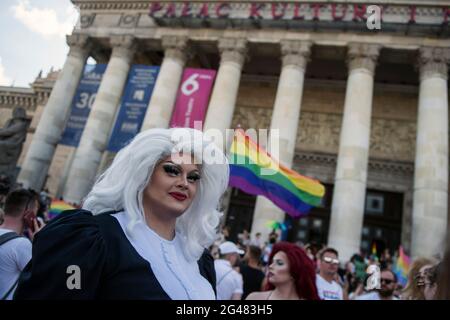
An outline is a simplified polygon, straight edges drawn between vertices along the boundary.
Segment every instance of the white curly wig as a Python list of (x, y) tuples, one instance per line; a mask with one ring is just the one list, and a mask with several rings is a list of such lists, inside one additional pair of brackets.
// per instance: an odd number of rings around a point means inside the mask
[[(124, 210), (129, 217), (130, 222), (126, 230), (132, 238), (133, 228), (139, 222), (145, 222), (143, 206), (143, 191), (148, 184), (156, 165), (163, 159), (177, 152), (183, 151), (191, 153), (197, 163), (201, 161), (200, 169), (201, 177), (195, 198), (187, 210), (176, 220), (176, 231), (185, 239), (184, 254), (188, 260), (198, 260), (205, 249), (209, 247), (217, 237), (217, 228), (221, 214), (216, 210), (221, 197), (228, 185), (229, 173), (228, 161), (222, 151), (212, 142), (207, 140), (201, 131), (188, 128), (173, 128), (171, 129), (151, 129), (141, 132), (125, 147), (119, 151), (110, 167), (99, 177), (92, 189), (83, 202), (83, 209), (89, 210), (94, 214)], [(205, 158), (205, 152), (214, 155), (215, 162)]]

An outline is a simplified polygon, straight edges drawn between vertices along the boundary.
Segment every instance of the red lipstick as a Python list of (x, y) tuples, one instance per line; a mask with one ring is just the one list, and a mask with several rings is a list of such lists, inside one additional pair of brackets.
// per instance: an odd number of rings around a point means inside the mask
[(172, 193), (169, 193), (172, 197), (179, 201), (184, 201), (187, 197), (188, 196), (182, 193), (174, 192), (170, 192)]

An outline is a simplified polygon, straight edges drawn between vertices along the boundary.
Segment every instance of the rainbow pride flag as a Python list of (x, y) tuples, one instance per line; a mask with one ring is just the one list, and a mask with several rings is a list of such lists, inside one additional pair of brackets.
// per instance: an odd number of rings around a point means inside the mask
[(398, 281), (404, 288), (405, 284), (406, 286), (409, 269), (410, 269), (411, 261), (410, 257), (406, 255), (404, 251), (402, 246), (400, 246), (399, 249), (399, 256), (398, 256), (396, 264), (393, 271), (394, 271), (397, 276), (398, 280)]
[(372, 246), (372, 250), (371, 251), (372, 255), (377, 256), (377, 249), (375, 241)]
[(286, 231), (287, 229), (287, 227), (285, 223), (279, 222), (275, 220), (270, 220), (266, 222), (266, 226), (271, 229), (274, 230), (281, 229), (282, 231)]
[(281, 209), (293, 217), (299, 217), (305, 215), (312, 207), (319, 206), (325, 193), (325, 187), (318, 181), (300, 174), (282, 165), (268, 153), (257, 145), (242, 129), (237, 129), (230, 150), (230, 179), (229, 186), (237, 188), (247, 193), (255, 195), (262, 195), (270, 200)]
[(61, 213), (62, 211), (75, 209), (76, 208), (61, 200), (53, 200), (50, 206), (48, 214), (50, 220), (51, 219), (55, 217)]

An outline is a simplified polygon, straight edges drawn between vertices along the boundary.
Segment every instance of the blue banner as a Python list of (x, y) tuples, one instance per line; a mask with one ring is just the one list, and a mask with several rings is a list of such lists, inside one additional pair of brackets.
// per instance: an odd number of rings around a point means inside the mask
[(77, 147), (80, 140), (96, 95), (103, 75), (106, 69), (106, 64), (87, 65), (85, 67), (83, 74), (72, 102), (71, 112), (61, 139), (60, 144)]
[(160, 68), (159, 66), (133, 65), (128, 76), (127, 83), (124, 91), (116, 120), (108, 145), (107, 150), (113, 152), (117, 152), (129, 142), (140, 131), (155, 83)]

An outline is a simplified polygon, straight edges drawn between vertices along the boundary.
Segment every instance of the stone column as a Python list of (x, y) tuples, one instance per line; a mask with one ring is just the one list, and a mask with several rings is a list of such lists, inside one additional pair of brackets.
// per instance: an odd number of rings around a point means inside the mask
[(450, 61), (450, 49), (424, 47), (419, 49), (420, 86), (419, 95), (414, 183), (413, 200), (413, 216), (412, 253), (413, 257), (422, 256), (429, 256), (443, 252), (445, 238), (447, 230), (448, 202), (448, 92), (448, 65)]
[(365, 44), (350, 44), (348, 50), (348, 61), (349, 73), (347, 84), (343, 119), (338, 156), (336, 172), (328, 241), (329, 245), (337, 249), (341, 260), (348, 261), (353, 254), (360, 251), (361, 234), (363, 223), (366, 188), (370, 133), (375, 65), (380, 49), (379, 45)]
[(69, 173), (64, 195), (64, 199), (70, 202), (80, 202), (87, 194), (95, 181), (97, 170), (104, 151), (107, 145), (109, 137), (120, 101), (130, 67), (130, 65), (135, 49), (135, 39), (131, 36), (128, 35), (124, 36), (113, 36), (110, 41), (113, 48), (111, 57), (101, 83), (78, 147), (76, 151), (73, 163)]
[(403, 210), (401, 236), (401, 243), (405, 251), (409, 254), (411, 249), (411, 244), (412, 222), (412, 207), (413, 193), (412, 188), (408, 188), (404, 193), (403, 206)]
[(221, 56), (221, 60), (207, 112), (204, 125), (204, 131), (211, 129), (217, 129), (221, 132), (223, 137), (225, 137), (226, 129), (230, 129), (236, 102), (240, 81), (242, 68), (246, 58), (247, 50), (247, 40), (238, 38), (224, 38), (219, 41), (218, 46)]
[[(292, 167), (295, 149), (297, 133), (299, 122), (303, 89), (305, 71), (307, 62), (310, 56), (311, 42), (288, 41), (281, 41), (282, 65), (282, 69), (278, 85), (271, 122), (270, 130), (278, 130), (279, 134), (279, 155), (273, 154), (284, 165), (288, 167)], [(251, 232), (255, 234), (260, 231), (264, 240), (270, 232), (265, 224), (270, 220), (283, 221), (285, 213), (266, 198), (262, 196), (258, 196), (255, 207)]]
[(187, 37), (173, 36), (162, 36), (162, 45), (165, 50), (165, 55), (155, 85), (151, 99), (148, 106), (141, 130), (142, 131), (152, 128), (168, 128), (174, 107), (177, 93), (179, 87), (185, 64), (191, 55), (189, 51)]
[(43, 188), (50, 165), (55, 152), (56, 147), (59, 142), (69, 115), (72, 101), (80, 79), (82, 75), (85, 63), (91, 49), (91, 43), (87, 35), (75, 34), (67, 36), (67, 42), (70, 48), (67, 58), (63, 67), (59, 74), (38, 125), (32, 141), (23, 163), (21, 171), (18, 179), (24, 186), (38, 190)]

